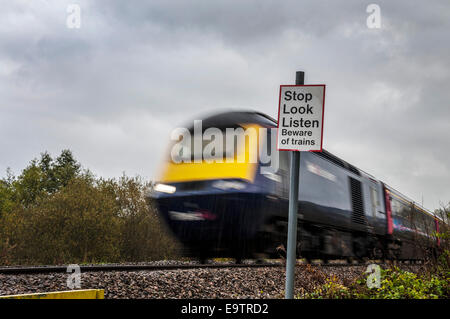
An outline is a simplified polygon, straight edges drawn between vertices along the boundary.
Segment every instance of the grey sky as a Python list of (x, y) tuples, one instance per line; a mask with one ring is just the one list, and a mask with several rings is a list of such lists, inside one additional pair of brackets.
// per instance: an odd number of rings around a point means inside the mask
[[(172, 128), (202, 116), (206, 112), (233, 109), (255, 109), (276, 117), (279, 85), (293, 83), (296, 70), (306, 70), (306, 83), (327, 85), (325, 112), (324, 147), (347, 161), (379, 178), (413, 199), (432, 209), (450, 200), (450, 85), (450, 4), (446, 1), (366, 1), (149, 1), (148, 5), (137, 1), (23, 1), (0, 1), (0, 157), (1, 176), (9, 166), (17, 174), (33, 158), (46, 150), (55, 155), (65, 148), (70, 148), (81, 163), (99, 175), (111, 177), (125, 173), (152, 178), (158, 169)], [(72, 2), (81, 6), (81, 29), (66, 28), (67, 7)], [(368, 29), (366, 8), (372, 2), (381, 7), (381, 29)]]

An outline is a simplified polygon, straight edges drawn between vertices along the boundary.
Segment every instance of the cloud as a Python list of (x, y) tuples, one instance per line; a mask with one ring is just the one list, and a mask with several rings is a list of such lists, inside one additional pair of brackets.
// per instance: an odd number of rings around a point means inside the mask
[(66, 28), (67, 5), (74, 1), (4, 1), (0, 15), (0, 124), (1, 172), (11, 166), (17, 173), (32, 158), (46, 150), (56, 155), (62, 148), (71, 148), (85, 166), (104, 176), (117, 176), (124, 172), (153, 177), (165, 150), (171, 129), (210, 112), (226, 109), (255, 109), (276, 117), (279, 85), (293, 83), (296, 70), (306, 70), (306, 83), (323, 83), (327, 84), (324, 147), (419, 201), (423, 194), (425, 206), (433, 209), (439, 207), (439, 201), (449, 201), (450, 157), (449, 101), (450, 49), (447, 32), (450, 28), (450, 9), (444, 0), (427, 3), (419, 1), (377, 1), (381, 9), (382, 29), (367, 29), (366, 3), (351, 0), (344, 4), (325, 1), (154, 1), (147, 3), (116, 1), (80, 1), (82, 24), (80, 29)]

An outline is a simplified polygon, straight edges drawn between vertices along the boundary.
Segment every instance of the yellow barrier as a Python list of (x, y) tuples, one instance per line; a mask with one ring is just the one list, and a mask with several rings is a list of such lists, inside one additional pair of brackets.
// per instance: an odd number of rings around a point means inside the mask
[(14, 295), (0, 296), (0, 299), (104, 299), (104, 289), (88, 289), (86, 290), (80, 290), (62, 291), (56, 292), (40, 293), (24, 294)]

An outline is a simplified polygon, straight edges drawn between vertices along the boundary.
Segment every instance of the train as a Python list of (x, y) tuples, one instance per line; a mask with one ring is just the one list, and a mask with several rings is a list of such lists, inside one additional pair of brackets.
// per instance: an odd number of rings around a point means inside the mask
[[(168, 154), (150, 196), (165, 222), (184, 248), (184, 254), (204, 261), (208, 258), (219, 257), (235, 258), (238, 263), (247, 258), (277, 258), (286, 244), (288, 223), (290, 152), (277, 151), (275, 144), (277, 121), (269, 116), (259, 112), (233, 111), (207, 116), (201, 120), (201, 128), (190, 124), (185, 130), (186, 134), (171, 143)], [(440, 246), (439, 232), (446, 222), (385, 183), (324, 149), (320, 152), (302, 152), (300, 166), (298, 204), (297, 256), (307, 260), (320, 259), (326, 262), (333, 259), (362, 260), (366, 259), (399, 260), (421, 260), (437, 254)], [(184, 137), (193, 135), (197, 129), (201, 136), (213, 132), (226, 134), (230, 129), (244, 134), (244, 143), (237, 143), (239, 133), (230, 139), (217, 135), (216, 139), (223, 139), (225, 145), (209, 153), (215, 160), (202, 153), (209, 145), (204, 141), (183, 143)], [(257, 138), (251, 138), (250, 129), (256, 132)], [(267, 159), (268, 155), (272, 159), (269, 166)], [(265, 157), (260, 150), (265, 150)]]

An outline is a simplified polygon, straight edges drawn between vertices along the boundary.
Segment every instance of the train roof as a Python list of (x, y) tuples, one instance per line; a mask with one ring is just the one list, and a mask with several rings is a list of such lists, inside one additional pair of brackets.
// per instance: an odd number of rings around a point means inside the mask
[(409, 204), (415, 205), (414, 206), (414, 207), (426, 214), (443, 222), (445, 222), (440, 217), (436, 215), (431, 211), (427, 209), (413, 200), (407, 196), (401, 193), (397, 190), (390, 186), (384, 183), (385, 187), (389, 190), (389, 192), (399, 199)]
[(202, 123), (203, 127), (213, 127), (215, 126), (220, 127), (228, 125), (237, 124), (241, 124), (250, 123), (259, 124), (263, 126), (277, 126), (277, 121), (269, 116), (263, 113), (252, 111), (229, 111), (231, 112), (226, 112), (212, 115), (202, 119)]

